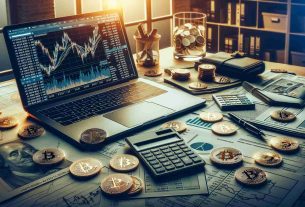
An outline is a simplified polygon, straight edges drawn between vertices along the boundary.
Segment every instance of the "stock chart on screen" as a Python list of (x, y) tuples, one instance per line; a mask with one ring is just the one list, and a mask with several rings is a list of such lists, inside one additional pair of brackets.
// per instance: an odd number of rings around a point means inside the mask
[(26, 95), (28, 105), (34, 104), (50, 100), (54, 98), (96, 87), (130, 78), (136, 75), (133, 66), (131, 56), (128, 49), (127, 40), (123, 32), (123, 26), (117, 13), (103, 15), (57, 22), (18, 29), (9, 33), (17, 57), (20, 74), (20, 81)]

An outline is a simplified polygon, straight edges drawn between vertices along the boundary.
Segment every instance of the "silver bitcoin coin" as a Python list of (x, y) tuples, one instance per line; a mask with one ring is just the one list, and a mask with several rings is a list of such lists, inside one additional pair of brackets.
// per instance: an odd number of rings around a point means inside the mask
[(69, 169), (70, 169), (70, 173), (75, 176), (78, 177), (84, 178), (85, 177), (91, 177), (98, 174), (101, 170), (103, 166), (101, 162), (98, 160), (94, 158), (85, 158), (76, 161), (72, 163)]

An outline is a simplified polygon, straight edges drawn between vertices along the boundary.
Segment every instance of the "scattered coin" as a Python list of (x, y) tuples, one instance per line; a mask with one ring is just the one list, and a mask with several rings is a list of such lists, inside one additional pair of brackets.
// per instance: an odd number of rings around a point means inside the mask
[(215, 76), (214, 78), (214, 82), (217, 83), (222, 84), (226, 84), (231, 83), (231, 79), (223, 76)]
[(210, 122), (212, 123), (220, 121), (223, 119), (223, 115), (221, 113), (215, 112), (201, 112), (200, 115), (199, 115), (202, 120), (206, 122)]
[(98, 145), (102, 143), (106, 140), (107, 136), (107, 132), (105, 130), (97, 128), (92, 128), (84, 131), (81, 135), (80, 143), (81, 142), (83, 144), (91, 145), (93, 146)]
[(190, 72), (190, 70), (186, 69), (176, 69), (172, 70), (172, 77), (174, 80), (185, 81), (189, 79), (191, 75)]
[(275, 152), (260, 152), (256, 154), (255, 154), (254, 158), (256, 163), (257, 163), (264, 166), (277, 166), (281, 164), (283, 159), (281, 155)]
[(271, 72), (276, 73), (286, 73), (289, 72), (285, 69), (271, 69)]
[(265, 181), (266, 183), (267, 178), (266, 174), (262, 169), (254, 167), (242, 167), (235, 172), (235, 179), (243, 184), (248, 185), (259, 185), (264, 183)]
[(284, 122), (290, 122), (295, 120), (296, 118), (296, 116), (291, 112), (284, 110), (276, 110), (278, 111), (273, 111), (271, 114), (271, 118), (277, 121)]
[(189, 84), (189, 88), (197, 90), (199, 90), (205, 89), (209, 86), (207, 84), (199, 82), (193, 82)]
[(153, 70), (147, 70), (146, 72), (145, 70), (144, 76), (151, 77), (155, 77), (163, 75), (162, 74), (162, 72), (161, 71)]
[(128, 195), (134, 195), (142, 191), (143, 187), (143, 185), (144, 185), (142, 180), (138, 177), (134, 176), (131, 176), (131, 177), (133, 181), (133, 182), (132, 186), (128, 192)]
[(92, 158), (85, 158), (76, 161), (72, 163), (69, 169), (71, 174), (77, 177), (83, 177), (81, 178), (87, 177), (91, 177), (99, 173), (101, 170), (103, 166), (101, 162), (99, 160)]
[(16, 118), (12, 116), (8, 116), (0, 118), (0, 129), (9, 129), (14, 127), (18, 125), (18, 122)]
[(109, 195), (121, 195), (128, 192), (131, 188), (133, 184), (133, 180), (131, 177), (131, 176), (124, 174), (110, 174), (101, 181), (101, 186), (100, 186), (103, 192)]
[(33, 156), (33, 161), (37, 164), (42, 165), (46, 165), (48, 166), (57, 164), (61, 162), (65, 159), (65, 155), (63, 151), (59, 149), (55, 148), (47, 148), (40, 150), (36, 152)]
[(212, 125), (212, 130), (215, 134), (222, 135), (232, 135), (232, 134), (236, 133), (237, 129), (237, 127), (233, 124), (229, 122), (225, 121), (221, 121), (221, 122), (216, 123)]
[(185, 131), (186, 131), (187, 127), (185, 123), (177, 121), (171, 121), (169, 122), (168, 122), (162, 125), (162, 127), (163, 129), (172, 128), (179, 133), (181, 133)]
[(139, 164), (139, 162), (138, 158), (132, 155), (124, 154), (116, 154), (118, 155), (114, 155), (110, 161), (110, 163), (109, 163), (111, 168), (119, 172), (126, 172), (131, 171), (137, 168)]
[(27, 124), (29, 125), (25, 125), (20, 128), (18, 132), (18, 135), (23, 138), (35, 138), (41, 136), (45, 131), (43, 127), (33, 124)]
[(234, 165), (239, 163), (242, 162), (243, 158), (242, 153), (238, 150), (233, 148), (227, 147), (223, 147), (215, 149), (211, 152), (210, 157), (211, 161), (212, 161), (217, 164), (226, 165)]
[(271, 146), (277, 150), (286, 152), (290, 152), (295, 151), (299, 149), (299, 145), (298, 141), (290, 138), (282, 137), (274, 137), (276, 138), (272, 138), (270, 141)]

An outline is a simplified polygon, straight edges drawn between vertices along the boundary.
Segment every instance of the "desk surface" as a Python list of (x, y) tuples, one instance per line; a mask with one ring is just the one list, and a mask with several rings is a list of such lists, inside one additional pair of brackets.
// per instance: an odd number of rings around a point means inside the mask
[[(234, 170), (216, 168), (209, 163), (208, 153), (201, 153), (207, 162), (206, 169), (209, 187), (211, 193), (209, 197), (201, 196), (187, 196), (174, 198), (158, 198), (145, 200), (141, 199), (119, 203), (113, 202), (110, 206), (143, 206), (157, 207), (182, 206), (222, 206), (226, 205), (235, 206), (251, 206), (255, 205), (264, 206), (270, 205), (277, 206), (283, 198), (290, 193), (290, 197), (295, 190), (300, 195), (300, 189), (295, 189), (294, 185), (300, 184), (298, 176), (293, 174), (285, 178), (287, 172), (268, 170), (269, 177), (272, 182), (268, 182), (266, 190), (265, 188), (248, 189), (238, 186), (234, 181)], [(6, 205), (11, 207), (22, 206), (100, 206), (105, 205), (104, 200), (101, 200), (100, 193), (98, 186), (101, 179), (97, 178), (88, 181), (88, 184), (78, 183), (68, 176), (56, 180), (12, 200)], [(248, 147), (253, 143), (258, 146), (262, 146), (266, 149), (270, 149), (255, 138), (245, 135), (243, 130), (239, 130), (237, 136), (226, 137), (221, 139), (208, 130), (210, 126), (201, 124), (198, 128), (197, 112), (193, 112), (177, 119), (188, 123), (189, 130), (183, 135), (189, 144), (199, 144), (203, 141), (213, 143), (214, 146), (219, 146), (224, 143), (229, 146), (240, 147), (244, 150), (257, 150), (257, 148)], [(53, 134), (47, 132), (43, 137), (25, 141), (39, 150), (42, 146), (59, 147), (65, 150), (68, 159), (72, 161), (87, 156), (93, 156), (102, 160), (103, 164), (107, 165), (110, 157), (118, 152), (125, 147), (125, 143), (121, 140), (96, 152), (92, 153), (83, 152), (71, 146)], [(26, 114), (22, 110), (14, 81), (10, 81), (5, 83), (0, 84), (0, 109), (4, 115), (13, 115), (18, 116), (20, 123), (25, 121)], [(161, 60), (160, 65), (153, 68), (154, 70), (173, 66), (180, 67), (188, 67), (194, 63), (188, 62), (183, 62), (173, 59), (171, 48), (161, 50)], [(266, 63), (267, 69), (274, 68), (283, 68), (301, 75), (305, 75), (305, 68), (275, 63)], [(9, 140), (14, 140), (18, 139), (17, 133), (18, 127), (14, 129), (6, 131), (0, 131), (0, 144)], [(304, 160), (305, 154), (305, 141), (302, 141), (302, 150), (298, 166), (294, 168), (298, 169), (305, 168)], [(305, 193), (299, 198), (297, 206), (304, 206), (305, 199)], [(167, 186), (156, 187), (152, 185), (150, 190), (156, 191), (164, 190)], [(147, 68), (138, 67), (141, 77)], [(163, 82), (162, 77), (150, 78), (151, 79), (159, 82)], [(253, 163), (250, 157), (245, 157), (247, 163)], [(206, 132), (210, 136), (203, 136)], [(296, 158), (290, 157), (290, 161)], [(211, 109), (209, 104), (206, 108)]]

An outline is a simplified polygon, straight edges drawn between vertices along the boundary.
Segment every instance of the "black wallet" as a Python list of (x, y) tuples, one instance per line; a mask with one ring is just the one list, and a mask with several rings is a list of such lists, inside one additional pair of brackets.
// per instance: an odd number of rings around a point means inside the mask
[(218, 74), (222, 74), (228, 76), (235, 77), (241, 79), (249, 79), (254, 78), (265, 71), (265, 65), (263, 61), (251, 58), (238, 55), (233, 55), (228, 53), (222, 52), (218, 52), (218, 53), (211, 55), (210, 55), (195, 63), (195, 68), (197, 69), (199, 65), (203, 63), (214, 64), (216, 67), (216, 71)]

